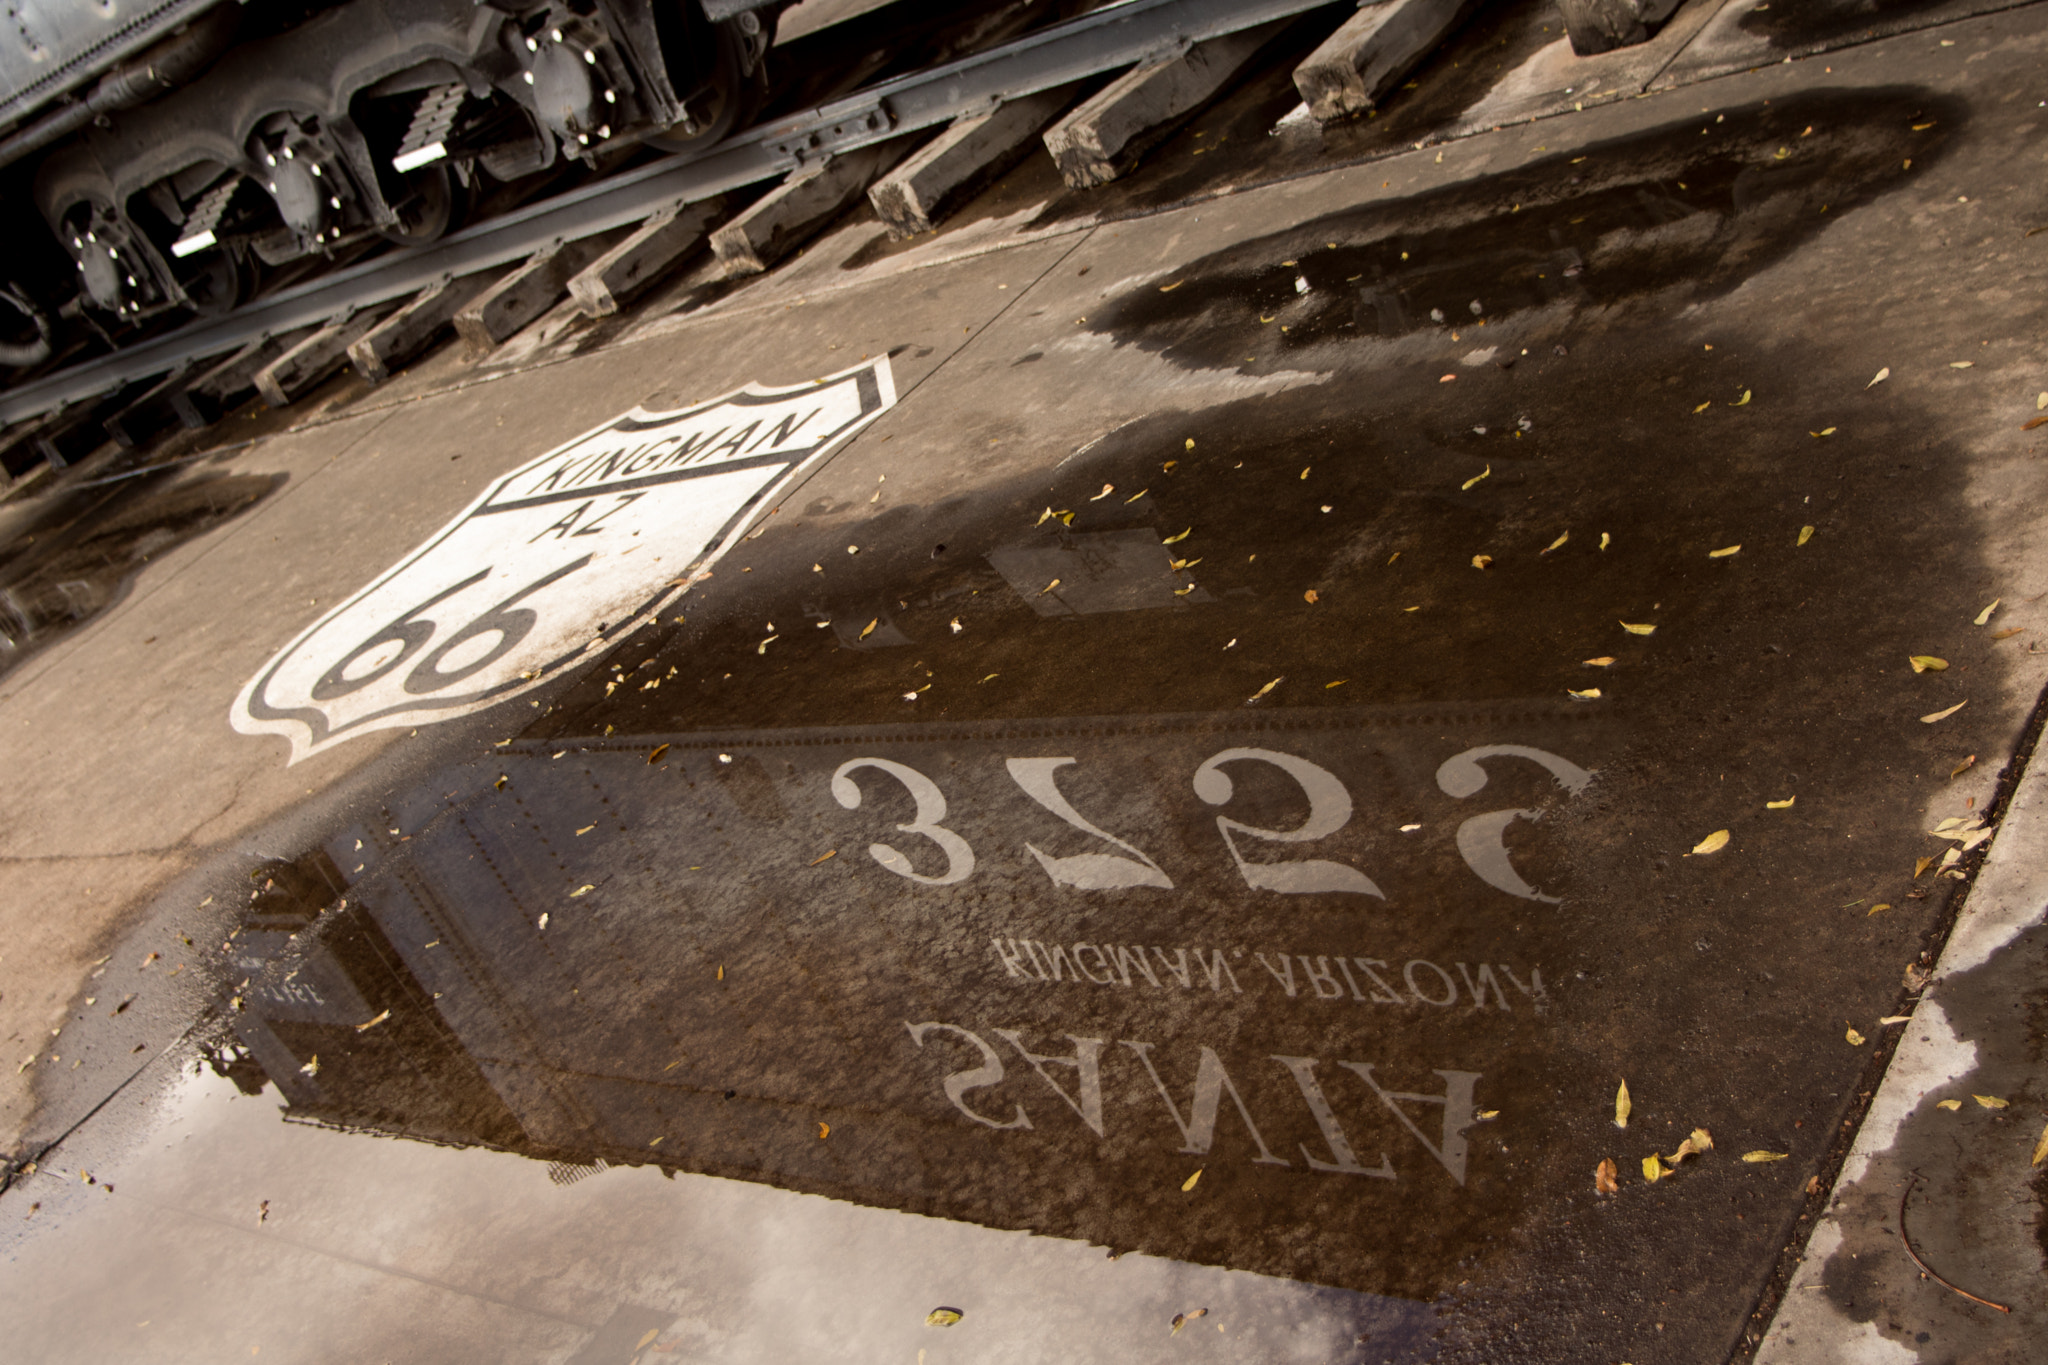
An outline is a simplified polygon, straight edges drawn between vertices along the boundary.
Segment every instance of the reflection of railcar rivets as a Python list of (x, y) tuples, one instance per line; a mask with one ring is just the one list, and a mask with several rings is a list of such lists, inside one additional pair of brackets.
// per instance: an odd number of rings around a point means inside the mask
[(608, 125), (602, 125), (598, 131), (598, 135), (600, 139), (608, 139), (611, 135), (611, 131)]
[(616, 104), (616, 94), (614, 90), (608, 89), (604, 93), (605, 101), (609, 104)]
[(594, 50), (585, 50), (583, 54), (586, 64), (595, 65), (597, 60)]
[(322, 175), (322, 169), (319, 164), (315, 163), (310, 168), (312, 175), (317, 178)]
[(522, 74), (526, 84), (533, 85), (535, 81), (534, 72), (528, 71)]
[(287, 145), (283, 150), (283, 155), (286, 160), (290, 160), (294, 159), (295, 155), (293, 148)]
[(563, 42), (563, 33), (559, 28), (551, 29), (550, 36), (552, 42), (559, 43)]
[(338, 211), (341, 207), (341, 200), (337, 197), (330, 197), (330, 206)]
[(531, 52), (537, 52), (539, 44), (537, 40), (530, 37), (526, 39), (526, 47)]

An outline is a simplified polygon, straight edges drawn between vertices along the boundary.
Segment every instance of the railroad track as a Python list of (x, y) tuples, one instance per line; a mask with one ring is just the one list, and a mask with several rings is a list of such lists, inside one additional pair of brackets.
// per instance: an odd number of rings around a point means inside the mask
[[(931, 230), (950, 208), (1042, 144), (1069, 184), (1081, 189), (1114, 179), (1229, 84), (1275, 36), (1295, 23), (1326, 23), (1331, 35), (1294, 73), (1305, 102), (1320, 120), (1354, 117), (1373, 106), (1477, 6), (1477, 0), (1388, 0), (1362, 9), (1329, 0), (1120, 0), (1079, 17), (744, 130), (701, 152), (674, 155), (505, 214), (420, 248), (395, 249), (159, 336), (44, 374), (0, 392), (0, 458), (15, 470), (39, 460), (57, 468), (111, 440), (133, 448), (169, 426), (202, 427), (257, 392), (273, 406), (285, 406), (349, 365), (379, 383), (455, 330), (476, 353), (487, 353), (568, 297), (592, 317), (614, 312), (707, 246), (730, 276), (761, 273), (865, 194), (899, 235)], [(781, 180), (734, 214), (725, 199)]]

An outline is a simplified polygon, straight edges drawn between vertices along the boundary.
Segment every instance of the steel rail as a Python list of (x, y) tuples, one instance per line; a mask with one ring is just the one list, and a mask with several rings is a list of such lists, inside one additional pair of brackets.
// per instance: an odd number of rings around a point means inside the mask
[(1101, 9), (976, 55), (868, 87), (835, 101), (746, 130), (703, 152), (679, 154), (467, 228), (427, 247), (394, 251), (252, 302), (223, 317), (202, 321), (0, 392), (0, 423), (15, 422), (167, 372), (187, 359), (224, 353), (259, 339), (314, 325), (417, 292), (452, 277), (519, 261), (548, 247), (640, 222), (667, 206), (701, 201), (776, 177), (820, 159), (988, 110), (998, 103), (1169, 55), (1199, 42), (1281, 21), (1346, 0), (1120, 0)]

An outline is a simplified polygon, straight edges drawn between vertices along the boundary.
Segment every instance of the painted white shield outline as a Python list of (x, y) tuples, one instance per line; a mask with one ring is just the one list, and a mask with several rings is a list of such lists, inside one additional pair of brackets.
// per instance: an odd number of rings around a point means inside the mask
[(322, 618), (273, 657), (242, 690), (231, 711), (231, 725), (244, 734), (281, 734), (292, 743), (291, 763), (359, 734), (462, 717), (536, 687), (569, 666), (595, 644), (598, 625), (616, 626), (657, 608), (680, 584), (723, 558), (762, 506), (772, 503), (828, 452), (893, 405), (897, 394), (885, 355), (823, 380), (775, 390), (753, 385), (711, 402), (668, 413), (636, 408), (550, 451), (503, 478), (405, 559)]

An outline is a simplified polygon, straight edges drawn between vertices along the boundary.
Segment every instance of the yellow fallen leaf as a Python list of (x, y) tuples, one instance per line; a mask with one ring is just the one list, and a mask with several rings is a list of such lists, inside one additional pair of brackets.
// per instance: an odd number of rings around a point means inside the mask
[(1641, 1166), (1644, 1179), (1649, 1183), (1654, 1183), (1672, 1173), (1665, 1166), (1661, 1157), (1653, 1154), (1642, 1159)]
[(1190, 582), (1183, 587), (1174, 590), (1174, 595), (1183, 597), (1192, 593), (1198, 585), (1193, 582)]
[(1146, 488), (1126, 499), (1126, 505), (1134, 502), (1146, 495), (1150, 488)]
[(580, 828), (575, 831), (576, 836), (580, 837), (582, 835), (592, 831), (595, 827), (594, 823)]
[(1953, 1112), (1958, 1111), (1962, 1105), (1960, 1099), (1947, 1099), (1938, 1102), (1936, 1107)]
[(355, 1030), (360, 1033), (365, 1032), (387, 1020), (392, 1012), (387, 1008), (374, 1017), (364, 1023), (355, 1026)]
[(2044, 1159), (2048, 1159), (2048, 1126), (2044, 1126), (2041, 1138), (2038, 1140), (2031, 1159), (2030, 1165), (2035, 1166), (2041, 1165)]
[(963, 1317), (962, 1311), (944, 1306), (930, 1311), (925, 1320), (925, 1326), (941, 1328), (949, 1327), (961, 1321)]
[(1703, 412), (1712, 406), (1712, 401), (1710, 400), (1695, 407), (1693, 410), (1695, 414)]
[(1952, 781), (1975, 764), (1977, 756), (1973, 754), (1965, 757), (1950, 773), (1948, 780)]
[(1852, 1027), (1846, 1029), (1845, 1038), (1852, 1046), (1862, 1046), (1866, 1040), (1864, 1036)]
[(1205, 1168), (1199, 1168), (1184, 1181), (1181, 1187), (1183, 1192), (1189, 1192), (1194, 1188)]
[(1471, 562), (1472, 566), (1483, 571), (1492, 562), (1492, 556), (1483, 554), (1473, 556)]
[(830, 1126), (821, 1120), (818, 1124), (818, 1140), (824, 1140), (829, 1136)]
[(1747, 405), (1751, 400), (1752, 394), (1750, 390), (1745, 389), (1741, 397), (1730, 404), (1732, 406), (1740, 406)]
[(1938, 722), (1953, 714), (1967, 704), (1966, 700), (1943, 710), (1920, 717), (1922, 722), (1930, 724)]
[(1892, 908), (1890, 903), (1879, 902), (1873, 905), (1867, 912), (1867, 917)]
[(1346, 684), (1350, 679), (1338, 679), (1325, 684), (1326, 691)]
[(1481, 473), (1470, 478), (1461, 485), (1461, 491), (1469, 490), (1482, 480), (1491, 475), (1490, 462)]
[(1603, 668), (1610, 667), (1615, 661), (1614, 656), (1599, 656), (1581, 661), (1584, 665)]
[(1570, 532), (1566, 530), (1540, 553), (1547, 554), (1563, 546), (1569, 539)]
[(1580, 690), (1567, 689), (1568, 695), (1580, 700), (1586, 700), (1599, 699), (1602, 694), (1600, 689), (1596, 688)]
[(1937, 656), (1909, 656), (1909, 663), (1915, 673), (1946, 671), (1949, 662)]
[(1972, 1098), (1982, 1107), (1988, 1109), (2002, 1109), (2008, 1107), (2009, 1102), (2003, 1098), (1972, 1093)]
[(1779, 801), (1766, 801), (1766, 809), (1774, 810), (1791, 808), (1796, 803), (1796, 795)]
[(1624, 630), (1633, 635), (1646, 636), (1653, 634), (1658, 627), (1654, 624), (1635, 624), (1624, 622), (1620, 622)]
[(1609, 1194), (1617, 1193), (1619, 1189), (1616, 1164), (1610, 1158), (1601, 1160), (1595, 1170), (1596, 1193)]
[(1911, 1015), (1892, 1015), (1883, 1017), (1878, 1021), (1881, 1026), (1889, 1026), (1911, 1022)]
[(1703, 855), (1714, 853), (1725, 847), (1729, 843), (1730, 835), (1729, 830), (1723, 829), (1710, 834), (1692, 849), (1692, 854)]
[(1973, 620), (1973, 625), (1982, 626), (1987, 624), (1996, 608), (2001, 604), (2003, 598), (1996, 598), (1981, 611)]
[(1306, 480), (1312, 467), (1313, 466), (1305, 466), (1301, 472), (1299, 478), (1304, 481)]
[(715, 980), (722, 981), (725, 975), (725, 970), (723, 964), (718, 964), (715, 973)]
[(1781, 1153), (1764, 1150), (1754, 1150), (1744, 1154), (1741, 1159), (1745, 1162), (1754, 1164), (1774, 1162), (1789, 1158), (1789, 1153)]
[(1034, 526), (1041, 525), (1055, 516), (1053, 510), (1048, 505), (1042, 513), (1040, 517), (1034, 524)]
[(1742, 547), (1739, 543), (1709, 552), (1708, 558), (1722, 558), (1738, 554)]
[(1615, 1100), (1615, 1115), (1614, 1122), (1616, 1127), (1626, 1129), (1632, 1108), (1632, 1102), (1625, 1079), (1620, 1083)]
[(1247, 704), (1256, 703), (1268, 695), (1283, 679), (1284, 675), (1270, 681), (1262, 687), (1249, 699)]
[(1890, 373), (1889, 366), (1880, 369), (1869, 383), (1866, 385), (1866, 389), (1873, 387), (1877, 384), (1889, 378)]
[(1162, 472), (1171, 474), (1179, 462), (1178, 460), (1168, 460), (1162, 464)]
[(1993, 633), (1990, 638), (1995, 641), (2006, 639), (2024, 632), (2025, 628), (2017, 627), (2010, 627)]
[(1304, 600), (1311, 604), (1317, 603), (1320, 599), (1317, 590), (1311, 589), (1304, 592)]
[(1179, 287), (1187, 281), (1181, 280), (1169, 285), (1159, 287), (1159, 292), (1170, 292)]
[(1915, 865), (1913, 876), (1916, 881), (1936, 861), (1933, 856), (1917, 858)]
[(779, 635), (771, 635), (760, 642), (757, 646), (757, 654), (764, 654), (768, 645), (779, 639)]
[(1191, 534), (1192, 526), (1182, 532), (1163, 540), (1162, 544), (1169, 545), (1177, 543), (1187, 538)]
[(1817, 438), (1823, 438), (1831, 435), (1835, 433), (1838, 428), (1831, 426), (1818, 431), (1810, 431), (1810, 436)]
[(2037, 410), (2048, 409), (2048, 391), (2043, 391), (2037, 395)]
[(659, 1329), (648, 1329), (642, 1336), (634, 1349), (636, 1352), (642, 1351), (659, 1337)]
[(1100, 500), (1114, 492), (1114, 485), (1105, 483), (1099, 493), (1091, 497), (1089, 501)]
[(857, 640), (864, 640), (877, 629), (879, 618), (874, 618), (860, 631)]
[(1796, 541), (1796, 545), (1802, 546), (1810, 540), (1816, 528), (1811, 525), (1806, 525), (1801, 528)]
[(812, 861), (808, 866), (815, 867), (830, 859), (836, 855), (836, 849), (829, 850)]
[(1950, 368), (1955, 368), (1960, 369), (1973, 367), (1974, 362), (1968, 361), (1961, 361), (1957, 362), (1950, 362)]
[(1695, 1128), (1691, 1133), (1688, 1140), (1694, 1153), (1698, 1154), (1713, 1149), (1714, 1144), (1710, 1132), (1703, 1128)]
[(1609, 547), (1611, 543), (1611, 538), (1610, 534), (1602, 531), (1599, 543), (1597, 548), (1602, 552)]
[(585, 884), (573, 890), (570, 894), (570, 898), (579, 898), (594, 889), (594, 884)]
[(994, 679), (1000, 676), (999, 672), (988, 674), (978, 681), (978, 685)]
[(1039, 595), (1044, 595), (1051, 592), (1060, 585), (1061, 581), (1058, 577), (1050, 581), (1046, 587), (1041, 590)]

